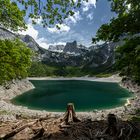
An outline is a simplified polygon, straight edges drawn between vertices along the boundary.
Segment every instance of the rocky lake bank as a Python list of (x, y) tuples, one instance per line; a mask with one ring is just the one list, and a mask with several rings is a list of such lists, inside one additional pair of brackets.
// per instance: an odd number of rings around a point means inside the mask
[[(36, 118), (48, 116), (54, 118), (63, 117), (64, 113), (65, 112), (48, 112), (44, 110), (35, 110), (29, 109), (26, 107), (21, 106), (17, 106), (11, 103), (10, 100), (16, 96), (17, 96), (25, 92), (34, 88), (36, 88), (32, 85), (31, 81), (30, 83), (27, 79), (25, 79), (21, 81), (14, 81), (6, 88), (1, 86), (0, 89), (0, 121), (13, 121), (17, 119), (18, 117), (31, 118)], [(44, 80), (68, 80), (72, 79), (73, 80), (85, 80), (96, 81), (113, 82), (117, 82), (124, 88), (125, 88), (134, 93), (134, 97), (130, 99), (128, 99), (126, 104), (123, 106), (111, 109), (103, 110), (95, 110), (88, 112), (77, 112), (76, 114), (78, 118), (83, 119), (88, 119), (86, 118), (93, 120), (102, 120), (106, 118), (107, 114), (112, 113), (120, 117), (125, 119), (128, 115), (134, 114), (136, 109), (140, 108), (140, 87), (136, 84), (130, 80), (125, 80), (121, 82), (121, 78), (116, 76), (111, 76), (113, 77), (105, 78), (85, 77), (75, 78), (77, 77), (71, 78), (62, 78), (64, 77), (58, 78), (32, 78), (33, 81), (33, 79), (35, 80), (39, 79)]]

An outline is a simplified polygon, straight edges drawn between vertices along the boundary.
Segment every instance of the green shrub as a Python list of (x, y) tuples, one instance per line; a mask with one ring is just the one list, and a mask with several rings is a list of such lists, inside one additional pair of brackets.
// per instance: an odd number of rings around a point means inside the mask
[(29, 48), (27, 48), (25, 44), (22, 42), (16, 39), (17, 40), (0, 40), (0, 84), (3, 84), (7, 82), (7, 81), (11, 81), (13, 79), (21, 79), (27, 77), (28, 73), (27, 71), (30, 66), (31, 62), (31, 57), (32, 53)]

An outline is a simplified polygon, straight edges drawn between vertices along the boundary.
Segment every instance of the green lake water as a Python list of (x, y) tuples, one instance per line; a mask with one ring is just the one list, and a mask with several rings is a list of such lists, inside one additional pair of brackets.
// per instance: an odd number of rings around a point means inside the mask
[(32, 80), (31, 82), (33, 83), (36, 88), (29, 91), (11, 100), (13, 104), (26, 106), (29, 108), (34, 109), (38, 109), (52, 111), (65, 111), (67, 103), (71, 102), (75, 104), (76, 111), (93, 111), (96, 109), (106, 109), (113, 108), (124, 105), (126, 103), (126, 99), (132, 97), (132, 94), (127, 91), (127, 90), (120, 87), (117, 83), (99, 82), (91, 81), (71, 80)]

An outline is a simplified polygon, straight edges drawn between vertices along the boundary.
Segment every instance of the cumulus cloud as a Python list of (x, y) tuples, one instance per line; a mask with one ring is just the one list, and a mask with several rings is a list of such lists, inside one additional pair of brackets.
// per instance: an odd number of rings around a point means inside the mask
[[(53, 40), (54, 41), (52, 41), (54, 45), (56, 42), (70, 42), (75, 40), (83, 44), (85, 43), (83, 42), (87, 39), (86, 38), (85, 36), (87, 36), (87, 35), (83, 36), (81, 33), (77, 33), (75, 30), (71, 30), (67, 33), (58, 34), (56, 35), (57, 34), (53, 35)], [(47, 39), (51, 40), (52, 38), (50, 37)]]
[(82, 19), (81, 15), (80, 17), (80, 12), (79, 11), (75, 11), (74, 15), (73, 16), (69, 16), (66, 20), (66, 23), (69, 24), (70, 23), (74, 23), (74, 24), (78, 22), (78, 21)]
[(35, 41), (43, 48), (48, 49), (49, 48), (49, 44), (47, 43), (47, 39), (45, 38), (39, 38)]
[(43, 38), (39, 38), (38, 35), (39, 35), (39, 31), (35, 29), (33, 25), (32, 26), (31, 21), (29, 18), (27, 26), (28, 27), (26, 31), (20, 31), (17, 33), (24, 35), (29, 35), (43, 48), (47, 49), (48, 48), (47, 39)]
[(41, 17), (37, 19), (35, 19), (36, 24), (42, 25), (42, 18)]
[[(75, 40), (80, 40), (81, 42), (86, 39), (79, 33), (78, 34), (71, 29), (73, 24), (75, 25), (77, 22), (83, 19), (83, 13), (84, 12), (86, 12), (87, 16), (88, 19), (91, 20), (93, 19), (93, 15), (92, 13), (88, 13), (90, 8), (92, 7), (96, 7), (96, 0), (88, 0), (88, 2), (84, 1), (82, 1), (82, 13), (79, 12), (81, 11), (75, 11), (75, 14), (73, 16), (69, 16), (64, 22), (63, 24), (55, 24), (58, 25), (60, 27), (60, 31), (56, 26), (54, 27), (49, 27), (45, 30), (47, 35), (47, 40), (46, 37), (39, 38), (39, 32), (42, 36), (43, 34), (44, 33), (40, 33), (40, 31), (35, 28), (36, 27), (31, 24), (31, 19), (28, 20), (28, 29), (26, 31), (18, 32), (21, 34), (25, 35), (27, 34), (33, 37), (38, 44), (42, 47), (47, 49), (50, 44), (48, 43), (52, 42), (56, 44), (52, 44), (54, 45), (65, 44), (64, 42), (71, 41), (77, 39)], [(40, 18), (34, 21), (41, 27), (42, 23), (42, 19)], [(52, 35), (53, 33), (53, 38), (51, 37), (49, 37), (51, 32)], [(78, 0), (74, 0), (74, 2), (78, 2)], [(55, 43), (56, 41), (57, 43)]]
[(51, 43), (48, 45), (55, 45), (53, 46), (58, 45), (66, 45), (66, 42), (54, 42), (56, 43)]
[[(50, 33), (58, 33), (65, 32), (69, 32), (70, 28), (68, 25), (64, 24), (57, 24), (55, 25), (57, 26), (51, 28), (47, 27), (49, 28), (47, 28)], [(61, 28), (59, 30), (57, 27), (55, 27), (58, 26)]]
[[(87, 12), (90, 8), (94, 6), (95, 8), (96, 6), (96, 1), (98, 0), (88, 0), (88, 2), (85, 0), (86, 1), (82, 1), (82, 8), (83, 12)], [(78, 0), (72, 0), (76, 3), (78, 3)]]
[(89, 13), (87, 16), (88, 19), (91, 20), (93, 19), (93, 13)]
[(29, 18), (28, 21), (29, 24), (32, 24), (32, 20), (36, 22), (37, 25), (42, 25), (42, 17), (38, 17), (40, 18), (34, 19)]
[(89, 10), (92, 6), (96, 7), (96, 0), (88, 0), (88, 2), (84, 1), (83, 2), (82, 6), (83, 4), (83, 12), (85, 12)]
[(31, 23), (30, 22), (27, 26), (27, 30), (25, 31), (20, 31), (17, 33), (24, 35), (29, 35), (35, 39), (39, 38), (38, 37), (38, 33), (39, 34), (37, 30), (33, 27)]

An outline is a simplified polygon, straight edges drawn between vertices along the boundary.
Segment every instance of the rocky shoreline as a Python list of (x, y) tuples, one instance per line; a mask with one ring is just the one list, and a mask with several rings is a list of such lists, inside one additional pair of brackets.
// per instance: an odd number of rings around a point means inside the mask
[(127, 102), (126, 106), (129, 106), (125, 109), (129, 110), (127, 111), (133, 114), (134, 114), (137, 109), (140, 109), (140, 85), (139, 85), (135, 82), (128, 78), (124, 78), (120, 83), (120, 86), (128, 90), (134, 94), (134, 97), (129, 99)]
[[(34, 88), (34, 86), (26, 79), (25, 79), (21, 81), (13, 81), (8, 88), (10, 89), (5, 89), (4, 87), (0, 86), (0, 121), (4, 122), (7, 121), (16, 121), (19, 117), (28, 118), (33, 118), (46, 117), (58, 118), (63, 117), (64, 113), (65, 112), (51, 112), (36, 110), (32, 110), (22, 106), (16, 106), (12, 104), (11, 105), (10, 99), (14, 98), (14, 97), (23, 93)], [(107, 114), (112, 113), (124, 119), (129, 115), (134, 114), (136, 109), (140, 108), (140, 86), (130, 80), (126, 79), (128, 80), (123, 80), (122, 82), (118, 81), (121, 87), (126, 88), (130, 91), (134, 93), (134, 97), (130, 99), (128, 99), (126, 104), (124, 106), (111, 109), (97, 111), (83, 112), (77, 112), (77, 117), (83, 120), (85, 119), (98, 120), (103, 120), (106, 118)], [(109, 79), (108, 81), (106, 77), (105, 79), (107, 80), (103, 80), (103, 78), (102, 78), (99, 80), (96, 81), (105, 81), (109, 82), (110, 79), (112, 80), (110, 82), (113, 82), (113, 78), (107, 78)], [(93, 82), (93, 78), (85, 78), (85, 80), (92, 80)], [(117, 81), (116, 79), (115, 83)]]
[(81, 77), (30, 77), (26, 79), (31, 80), (80, 80), (91, 81), (106, 82), (112, 82), (117, 83), (121, 82), (121, 80), (122, 78), (117, 75), (112, 75), (112, 76), (104, 78), (91, 77), (87, 76)]

